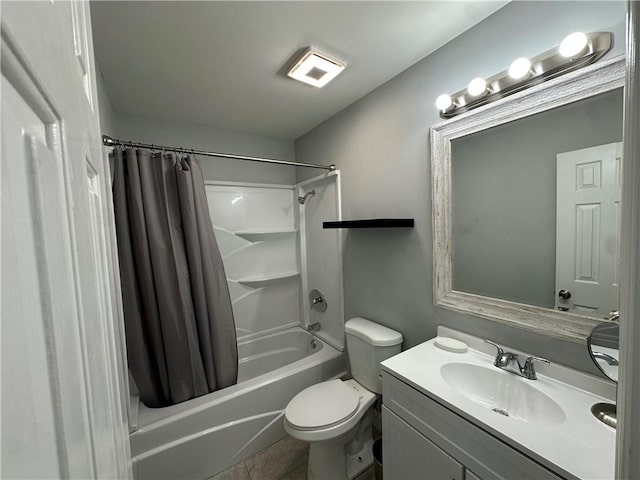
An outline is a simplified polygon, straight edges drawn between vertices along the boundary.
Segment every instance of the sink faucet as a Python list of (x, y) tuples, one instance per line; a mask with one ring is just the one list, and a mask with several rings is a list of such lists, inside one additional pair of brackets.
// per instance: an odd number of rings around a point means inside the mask
[(608, 315), (605, 318), (605, 320), (619, 322), (619, 310), (612, 310), (614, 311), (610, 311)]
[(619, 360), (612, 356), (602, 352), (594, 351), (592, 355), (595, 357), (593, 358), (605, 360), (608, 365), (615, 366), (619, 366)]
[(485, 339), (485, 342), (497, 347), (497, 354), (495, 358), (494, 365), (499, 368), (531, 380), (536, 380), (537, 378), (533, 362), (537, 361), (549, 364), (549, 360), (538, 357), (528, 357), (523, 365), (521, 365), (519, 357), (517, 354), (510, 352), (505, 352), (500, 346), (493, 342)]

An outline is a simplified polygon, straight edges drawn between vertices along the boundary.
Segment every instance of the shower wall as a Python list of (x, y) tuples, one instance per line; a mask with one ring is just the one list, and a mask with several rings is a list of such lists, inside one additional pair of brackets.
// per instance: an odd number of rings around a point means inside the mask
[(298, 235), (295, 216), (294, 186), (207, 182), (206, 189), (209, 207), (216, 238), (222, 255), (231, 296), (238, 338), (247, 338), (300, 324), (300, 271), (297, 259), (297, 241)]
[[(314, 333), (339, 349), (344, 349), (342, 278), (342, 239), (340, 230), (324, 230), (321, 222), (340, 219), (339, 174), (320, 175), (299, 185), (279, 185), (221, 182), (207, 182), (206, 191), (214, 230), (223, 260), (233, 306), (238, 338), (246, 339), (285, 329), (294, 325), (320, 323), (320, 330)], [(319, 290), (325, 298), (328, 307), (324, 313), (310, 308), (309, 293), (313, 289)], [(313, 190), (315, 194), (308, 197), (303, 206), (296, 199)]]
[(327, 175), (320, 175), (297, 185), (298, 196), (304, 196), (307, 192), (315, 191), (314, 195), (308, 199), (299, 211), (300, 239), (300, 263), (303, 274), (302, 279), (303, 293), (316, 289), (326, 298), (327, 310), (323, 312), (310, 308), (308, 296), (303, 299), (303, 318), (308, 325), (319, 321), (321, 328), (317, 334), (333, 346), (340, 349), (344, 349), (344, 314), (342, 280), (342, 229), (323, 229), (323, 222), (341, 220), (340, 193), (340, 177), (338, 171)]

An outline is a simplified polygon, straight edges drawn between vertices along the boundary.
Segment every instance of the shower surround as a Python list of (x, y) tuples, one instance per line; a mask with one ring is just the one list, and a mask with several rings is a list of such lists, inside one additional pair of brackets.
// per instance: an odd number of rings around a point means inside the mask
[[(309, 385), (346, 375), (342, 286), (342, 238), (340, 230), (322, 230), (322, 221), (340, 220), (340, 197), (339, 172), (332, 172), (295, 185), (247, 184), (224, 182), (207, 182), (206, 192), (215, 233), (225, 267), (237, 330), (239, 362), (238, 384), (216, 392), (166, 408), (152, 409), (133, 399), (134, 423), (131, 441), (135, 472), (138, 479), (205, 478), (223, 470), (284, 437), (283, 412), (290, 399)], [(309, 309), (308, 291), (319, 289), (326, 298), (328, 308), (324, 313)], [(320, 322), (320, 331), (307, 332), (306, 326)], [(300, 203), (297, 198), (306, 196), (306, 202)]]

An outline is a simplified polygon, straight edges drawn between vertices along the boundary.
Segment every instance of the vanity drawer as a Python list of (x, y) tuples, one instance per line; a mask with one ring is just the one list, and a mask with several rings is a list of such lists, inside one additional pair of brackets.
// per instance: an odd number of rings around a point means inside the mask
[(383, 403), (391, 411), (457, 461), (483, 479), (502, 479), (506, 480), (521, 479), (541, 480), (545, 479), (576, 478), (560, 476), (468, 421), (392, 375), (383, 371)]

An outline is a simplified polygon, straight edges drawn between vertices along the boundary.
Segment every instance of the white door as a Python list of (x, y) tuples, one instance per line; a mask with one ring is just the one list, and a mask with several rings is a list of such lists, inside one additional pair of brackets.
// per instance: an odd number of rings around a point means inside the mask
[(2, 2), (1, 101), (1, 427), (1, 478), (132, 478), (125, 405), (126, 391), (120, 337), (118, 290), (112, 265), (113, 239), (104, 217), (110, 193), (102, 162), (88, 2), (51, 1), (45, 2)]
[(590, 316), (605, 317), (613, 310), (618, 310), (618, 275), (620, 200), (620, 174), (622, 151), (622, 143), (613, 143), (557, 155), (556, 273), (555, 305), (557, 309), (579, 312)]

